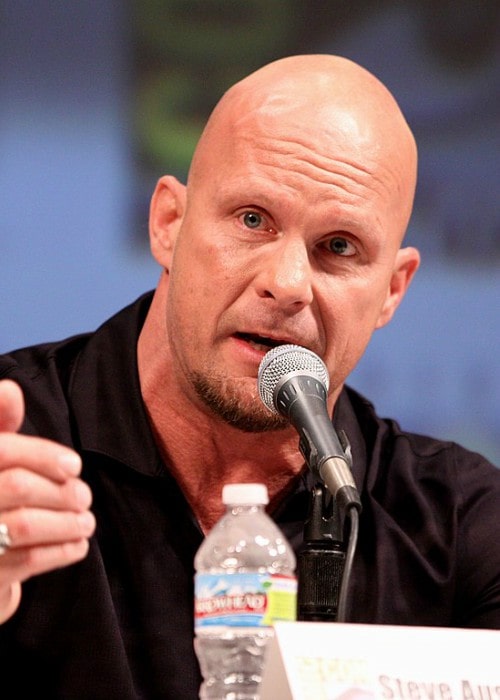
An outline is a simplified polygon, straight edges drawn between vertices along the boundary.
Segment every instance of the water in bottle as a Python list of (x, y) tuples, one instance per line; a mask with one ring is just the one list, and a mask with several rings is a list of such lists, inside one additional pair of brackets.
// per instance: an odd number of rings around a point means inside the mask
[(296, 597), (295, 556), (291, 547), (279, 529), (264, 510), (268, 500), (267, 487), (262, 484), (232, 484), (224, 486), (222, 497), (227, 510), (201, 545), (195, 559), (195, 647), (203, 678), (200, 694), (201, 700), (258, 700), (267, 643), (273, 632), (272, 624), (279, 620), (291, 621), (296, 619)]

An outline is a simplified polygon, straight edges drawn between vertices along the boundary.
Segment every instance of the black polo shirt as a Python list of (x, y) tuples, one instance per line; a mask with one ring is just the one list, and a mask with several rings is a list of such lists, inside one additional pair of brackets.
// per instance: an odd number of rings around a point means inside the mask
[[(10, 377), (23, 385), (28, 413), (22, 432), (46, 436), (74, 447), (83, 457), (83, 477), (93, 490), (97, 529), (85, 561), (32, 579), (23, 585), (22, 604), (12, 619), (0, 627), (1, 698), (36, 697), (73, 700), (156, 698), (164, 700), (197, 700), (200, 678), (193, 647), (193, 560), (203, 536), (187, 502), (156, 448), (141, 399), (136, 361), (137, 338), (152, 298), (149, 293), (108, 321), (95, 333), (13, 352), (0, 358), (0, 378)], [(369, 402), (348, 388), (343, 392), (335, 411), (335, 425), (347, 432), (353, 448), (353, 471), (363, 502), (358, 545), (350, 587), (349, 618), (352, 622), (500, 628), (500, 471), (478, 455), (452, 444), (402, 432), (395, 422), (378, 418)], [(296, 480), (295, 489), (272, 515), (297, 550), (301, 544), (312, 479), (307, 471)]]

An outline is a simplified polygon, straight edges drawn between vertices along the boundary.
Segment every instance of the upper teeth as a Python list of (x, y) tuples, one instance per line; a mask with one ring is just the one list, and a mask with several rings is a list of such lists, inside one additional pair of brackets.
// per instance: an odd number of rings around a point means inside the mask
[(251, 344), (260, 346), (261, 345), (268, 347), (273, 347), (280, 343), (267, 337), (253, 336), (247, 336), (247, 339)]

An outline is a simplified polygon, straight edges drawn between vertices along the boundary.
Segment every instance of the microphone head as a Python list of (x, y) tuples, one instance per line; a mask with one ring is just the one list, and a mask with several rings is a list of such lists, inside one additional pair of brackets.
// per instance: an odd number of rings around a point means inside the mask
[(259, 366), (257, 383), (260, 397), (265, 406), (273, 413), (279, 414), (274, 402), (274, 397), (277, 386), (282, 384), (289, 376), (295, 376), (303, 374), (311, 376), (322, 384), (327, 392), (329, 387), (329, 374), (324, 362), (313, 352), (301, 346), (292, 344), (287, 344), (274, 347), (265, 355)]

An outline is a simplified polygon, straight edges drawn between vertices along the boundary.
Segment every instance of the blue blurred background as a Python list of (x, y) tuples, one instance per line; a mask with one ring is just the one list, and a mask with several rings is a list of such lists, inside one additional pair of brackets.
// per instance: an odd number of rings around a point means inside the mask
[(421, 249), (423, 265), (392, 325), (378, 331), (350, 383), (372, 399), (380, 413), (398, 418), (403, 427), (459, 441), (500, 463), (500, 368), (498, 363), (500, 276), (500, 174), (499, 170), (500, 64), (499, 2), (484, 0), (359, 1), (339, 0), (162, 0), (59, 2), (55, 0), (4, 0), (0, 5), (0, 351), (89, 330), (147, 289), (154, 287), (160, 271), (149, 255), (147, 239), (147, 203), (158, 176), (169, 171), (184, 179), (189, 158), (203, 121), (226, 86), (266, 61), (295, 52), (341, 53), (363, 64), (385, 82), (401, 104), (420, 145), (420, 180), (407, 242)]

